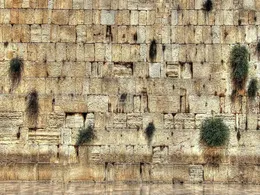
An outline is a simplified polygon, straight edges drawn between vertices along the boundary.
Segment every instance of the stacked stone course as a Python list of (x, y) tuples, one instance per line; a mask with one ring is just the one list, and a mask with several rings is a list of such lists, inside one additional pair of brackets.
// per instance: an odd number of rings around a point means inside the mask
[[(245, 93), (234, 102), (231, 101), (232, 86), (230, 72), (230, 51), (237, 42), (246, 46), (250, 53), (250, 65), (249, 78), (258, 78), (260, 63), (256, 47), (260, 34), (260, 0), (213, 0), (213, 11), (207, 12), (203, 9), (203, 0), (0, 0), (0, 151), (1, 155), (0, 180), (42, 180), (65, 181), (83, 180), (88, 181), (186, 182), (218, 181), (225, 182), (247, 182), (260, 183), (259, 158), (260, 137), (259, 96), (250, 102)], [(229, 146), (211, 151), (200, 143), (199, 136), (201, 121), (210, 116), (221, 117), (230, 128), (231, 133)], [(40, 108), (37, 124), (32, 124), (26, 115), (26, 96), (33, 89), (38, 91)], [(8, 74), (10, 60), (17, 56), (24, 59), (24, 67), (21, 82), (15, 89), (11, 89), (11, 84)], [(79, 128), (93, 123), (97, 139), (89, 144), (77, 148), (75, 145)], [(150, 146), (143, 131), (150, 122), (154, 123), (156, 130)], [(156, 41), (156, 55), (154, 59), (150, 58), (149, 51), (152, 40)], [(208, 161), (208, 154), (221, 157), (217, 166)], [(237, 139), (237, 129), (241, 131), (241, 140)]]

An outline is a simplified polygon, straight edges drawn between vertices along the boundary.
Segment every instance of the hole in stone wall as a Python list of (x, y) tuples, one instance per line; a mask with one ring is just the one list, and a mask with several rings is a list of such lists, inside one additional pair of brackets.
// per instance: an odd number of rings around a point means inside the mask
[(17, 135), (16, 133), (17, 139), (20, 139), (21, 134), (20, 130), (21, 132), (21, 127), (19, 127), (18, 130)]
[(133, 36), (133, 39), (136, 43), (138, 39), (138, 35), (136, 31)]
[(57, 148), (57, 153), (56, 157), (59, 159), (60, 158), (59, 147), (60, 147), (58, 143)]
[(157, 53), (157, 44), (155, 39), (153, 39), (150, 45), (149, 54), (150, 59), (152, 62), (156, 59)]
[(140, 169), (139, 171), (140, 173), (141, 178), (143, 173), (143, 169), (144, 163), (142, 162), (140, 162)]
[(163, 43), (162, 48), (163, 52), (165, 52), (166, 47)]
[(4, 42), (4, 46), (5, 48), (8, 47), (9, 42), (8, 44), (8, 42)]
[(241, 138), (241, 134), (239, 130), (238, 130), (237, 135), (237, 139), (239, 142)]
[(120, 102), (125, 102), (126, 98), (127, 98), (127, 94), (125, 93), (123, 93), (120, 97)]

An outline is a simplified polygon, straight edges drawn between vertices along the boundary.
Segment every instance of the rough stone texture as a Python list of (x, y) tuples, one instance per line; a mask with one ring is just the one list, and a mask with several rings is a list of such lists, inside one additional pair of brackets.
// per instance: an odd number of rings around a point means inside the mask
[[(255, 49), (260, 36), (260, 4), (258, 0), (236, 0), (214, 1), (212, 12), (206, 12), (202, 8), (203, 0), (178, 1), (160, 0), (39, 0), (0, 0), (0, 151), (1, 159), (0, 180), (37, 180), (70, 181), (79, 180), (104, 182), (111, 181), (165, 182), (170, 183), (188, 182), (195, 183), (207, 181), (260, 183), (259, 170), (260, 127), (259, 94), (253, 99), (248, 98), (245, 89), (235, 101), (231, 101), (232, 87), (230, 61), (230, 52), (236, 42), (246, 46), (250, 52), (249, 73), (246, 86), (250, 79), (259, 77), (259, 54)], [(222, 118), (231, 130), (230, 140), (227, 146), (220, 148), (206, 148), (200, 141), (200, 127), (204, 119), (212, 116)], [(16, 55), (24, 59), (24, 69), (18, 86), (13, 86), (9, 77), (9, 62)], [(29, 117), (26, 111), (26, 95), (33, 89), (37, 90), (39, 95), (39, 113), (36, 122)], [(95, 139), (84, 146), (75, 146), (80, 127), (94, 126)], [(152, 121), (155, 127), (154, 135), (149, 142), (144, 130)], [(153, 60), (149, 58), (152, 39), (156, 40), (156, 53)]]

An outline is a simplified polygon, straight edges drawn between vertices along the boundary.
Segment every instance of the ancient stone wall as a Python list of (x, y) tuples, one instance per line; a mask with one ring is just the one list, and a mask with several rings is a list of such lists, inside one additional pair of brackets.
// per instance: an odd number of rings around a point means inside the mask
[[(213, 10), (208, 12), (203, 9), (204, 0), (0, 0), (0, 143), (1, 162), (0, 173), (0, 180), (38, 180), (71, 181), (80, 180), (102, 182), (122, 181), (155, 182), (196, 182), (209, 181), (260, 182), (260, 132), (259, 97), (249, 101), (245, 92), (239, 96), (235, 102), (231, 101), (232, 86), (230, 71), (230, 52), (235, 43), (245, 44), (250, 53), (250, 69), (247, 83), (253, 78), (258, 78), (260, 63), (256, 47), (260, 34), (260, 0), (213, 0)], [(200, 142), (200, 125), (203, 120), (212, 116), (221, 117), (230, 128), (231, 134), (228, 146), (215, 149), (205, 147)], [(21, 79), (18, 85), (12, 86), (9, 73), (10, 60), (17, 56), (25, 60)], [(86, 126), (94, 124), (95, 138), (91, 143), (79, 147), (75, 145), (80, 127)], [(28, 94), (36, 89), (39, 99), (39, 113), (35, 122), (27, 113)], [(152, 121), (156, 130), (150, 143), (146, 138), (145, 129)], [(238, 140), (238, 130), (241, 136)]]

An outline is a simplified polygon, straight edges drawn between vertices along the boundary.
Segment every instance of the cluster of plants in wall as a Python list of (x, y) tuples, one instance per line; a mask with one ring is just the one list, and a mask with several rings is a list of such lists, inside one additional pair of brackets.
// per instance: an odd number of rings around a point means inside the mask
[(229, 129), (226, 124), (225, 124), (221, 118), (209, 118), (204, 121), (203, 122), (200, 131), (200, 138), (202, 142), (203, 143), (210, 147), (216, 147), (225, 145), (228, 142), (230, 133)]
[(146, 128), (145, 131), (146, 138), (148, 141), (149, 146), (151, 142), (155, 131), (156, 129), (153, 122), (150, 122)]
[(32, 90), (31, 93), (30, 91), (26, 97), (26, 113), (29, 120), (29, 121), (34, 123), (35, 125), (37, 122), (37, 121), (39, 113), (39, 105), (38, 92), (36, 90)]
[(249, 62), (248, 64), (249, 53), (246, 47), (244, 46), (239, 45), (235, 45), (232, 50), (231, 53), (230, 62), (231, 60), (231, 73), (233, 85), (233, 89), (232, 96), (235, 97), (242, 91), (244, 90), (246, 81), (248, 76)]
[(12, 89), (17, 86), (20, 82), (22, 75), (22, 74), (24, 67), (23, 59), (18, 57), (14, 57), (16, 58), (11, 59), (9, 69), (9, 76), (11, 81), (11, 85)]
[(95, 137), (94, 129), (92, 125), (90, 125), (86, 127), (81, 127), (79, 131), (79, 133), (77, 139), (76, 145), (79, 146), (83, 144), (91, 142)]
[(203, 9), (208, 12), (212, 10), (213, 6), (213, 4), (211, 0), (205, 0), (205, 2), (203, 4)]

